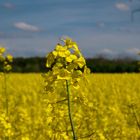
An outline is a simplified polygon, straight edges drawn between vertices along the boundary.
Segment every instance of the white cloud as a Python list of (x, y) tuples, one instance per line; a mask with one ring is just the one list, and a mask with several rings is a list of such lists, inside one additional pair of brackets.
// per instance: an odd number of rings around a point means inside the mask
[(98, 58), (99, 57), (102, 57), (112, 59), (113, 58), (117, 58), (121, 59), (126, 58), (138, 59), (139, 56), (138, 55), (140, 51), (140, 48), (131, 48), (120, 50), (114, 50), (106, 48), (101, 50), (97, 53)]
[(103, 49), (100, 51), (105, 54), (113, 54), (113, 51), (111, 49), (107, 48)]
[(127, 53), (138, 54), (140, 52), (140, 48), (130, 48), (126, 50)]
[(29, 31), (36, 32), (37, 32), (41, 30), (37, 27), (33, 25), (27, 24), (29, 23), (22, 22), (18, 22), (14, 24), (15, 27), (21, 30)]
[(129, 49), (125, 49), (121, 54), (122, 58), (128, 57), (129, 58), (135, 59), (139, 59), (138, 53), (140, 52), (140, 48), (127, 48)]
[(122, 11), (128, 11), (129, 10), (129, 6), (127, 4), (123, 3), (116, 3), (115, 6), (116, 8)]
[(98, 57), (110, 58), (108, 59), (113, 58), (117, 57), (118, 53), (116, 50), (113, 50), (109, 48), (103, 48), (105, 49), (101, 49), (101, 50), (97, 52), (97, 57)]
[(11, 3), (4, 3), (3, 6), (4, 7), (8, 9), (11, 9), (15, 7), (15, 5)]
[(96, 25), (97, 27), (101, 28), (105, 27), (105, 23), (103, 22), (97, 22)]

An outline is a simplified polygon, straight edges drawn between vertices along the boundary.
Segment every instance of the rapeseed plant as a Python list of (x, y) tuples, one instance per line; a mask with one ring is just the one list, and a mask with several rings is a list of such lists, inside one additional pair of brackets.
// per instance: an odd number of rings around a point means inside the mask
[(13, 56), (9, 54), (6, 54), (6, 49), (4, 47), (0, 47), (0, 62), (1, 62), (3, 66), (2, 69), (4, 73), (5, 73), (9, 72), (12, 68), (11, 64), (13, 61)]
[(70, 87), (71, 86), (73, 86), (75, 88), (79, 88), (79, 81), (85, 74), (90, 73), (90, 70), (87, 68), (86, 63), (86, 62), (78, 47), (77, 43), (72, 41), (72, 40), (68, 38), (66, 39), (62, 39), (63, 43), (64, 44), (57, 44), (54, 50), (47, 55), (47, 59), (46, 66), (49, 70), (45, 75), (46, 90), (50, 92), (53, 92), (54, 89), (58, 82), (58, 81), (62, 81), (65, 84), (67, 96), (68, 106), (68, 110), (69, 118), (73, 135), (73, 140), (75, 140), (77, 139), (76, 135), (73, 121), (71, 113)]
[(9, 71), (10, 73), (10, 71), (12, 68), (11, 64), (13, 61), (13, 56), (9, 54), (6, 54), (6, 49), (4, 47), (0, 47), (0, 62), (1, 62), (3, 67), (2, 67), (4, 78), (4, 91), (6, 99), (5, 103), (6, 101), (5, 105), (6, 111), (7, 116), (8, 114), (8, 96), (7, 92), (6, 79), (7, 79), (6, 75)]
[[(4, 80), (3, 84), (4, 82), (4, 86), (3, 90), (4, 88), (5, 102), (5, 112), (7, 119), (9, 116), (9, 102), (7, 88), (7, 73), (10, 72), (10, 71), (12, 68), (11, 64), (13, 60), (13, 59), (12, 55), (8, 54), (6, 54), (6, 49), (4, 47), (0, 47), (0, 61), (2, 64), (1, 63), (2, 67), (2, 69), (1, 67), (3, 74)], [(9, 123), (2, 121), (4, 123), (2, 123), (4, 127), (3, 131), (4, 129), (5, 140), (9, 140), (9, 138), (12, 132), (11, 131), (11, 127), (10, 123)]]

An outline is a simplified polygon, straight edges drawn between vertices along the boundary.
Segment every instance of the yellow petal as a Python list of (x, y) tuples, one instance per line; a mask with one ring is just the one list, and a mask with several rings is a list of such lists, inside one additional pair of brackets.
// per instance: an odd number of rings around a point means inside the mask
[(76, 60), (75, 61), (76, 65), (77, 63), (80, 68), (82, 68), (85, 64), (85, 59), (82, 57), (81, 57)]
[(9, 62), (12, 62), (13, 60), (13, 56), (9, 54), (6, 56), (6, 57)]
[(52, 53), (56, 58), (58, 53), (57, 52), (57, 51), (53, 51)]
[(4, 47), (0, 47), (0, 54), (3, 54), (6, 50)]

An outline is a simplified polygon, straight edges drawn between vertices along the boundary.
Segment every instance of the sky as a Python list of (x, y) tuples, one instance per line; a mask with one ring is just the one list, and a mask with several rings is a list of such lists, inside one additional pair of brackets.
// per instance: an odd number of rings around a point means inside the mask
[(140, 0), (0, 0), (0, 44), (6, 47), (8, 52), (12, 54), (13, 56), (18, 57), (46, 56), (47, 53), (53, 50), (56, 45), (60, 40), (61, 37), (69, 37), (78, 43), (80, 49), (85, 57), (95, 57), (100, 56), (113, 57), (122, 57), (126, 56), (133, 57), (138, 57), (137, 54), (140, 50)]

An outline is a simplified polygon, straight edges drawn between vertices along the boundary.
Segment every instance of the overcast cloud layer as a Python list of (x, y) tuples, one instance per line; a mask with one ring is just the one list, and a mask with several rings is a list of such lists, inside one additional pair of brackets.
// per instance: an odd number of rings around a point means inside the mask
[(86, 57), (93, 57), (99, 55), (103, 55), (111, 57), (117, 57), (121, 55), (134, 57), (140, 50), (140, 0), (99, 0), (70, 0), (72, 1), (64, 0), (26, 0), (22, 1), (16, 0), (0, 0), (0, 44), (4, 45), (8, 50), (11, 53), (15, 56), (22, 56), (26, 57), (33, 56), (44, 56), (50, 51), (51, 51), (62, 36), (68, 36), (72, 38), (77, 41), (82, 52)]

